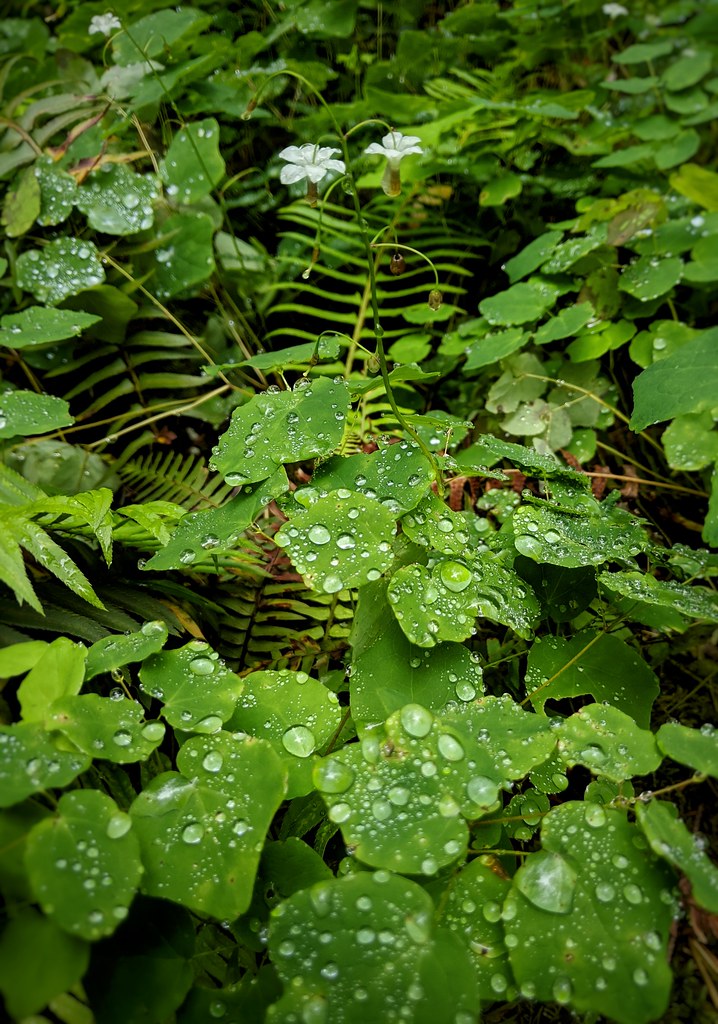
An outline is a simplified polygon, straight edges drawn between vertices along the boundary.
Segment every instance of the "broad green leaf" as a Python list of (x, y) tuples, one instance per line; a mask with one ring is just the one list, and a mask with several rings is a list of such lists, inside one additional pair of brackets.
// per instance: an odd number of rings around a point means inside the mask
[(275, 535), (274, 541), (286, 550), (293, 563), (310, 587), (330, 594), (378, 579), (390, 565), (393, 558), (392, 544), (396, 530), (395, 515), (375, 498), (370, 498), (341, 487), (313, 503), (308, 511), (297, 516), (284, 525)]
[(680, 257), (668, 257), (662, 258), (642, 256), (634, 263), (628, 266), (622, 273), (619, 279), (619, 288), (643, 302), (660, 297), (668, 292), (681, 280), (684, 265)]
[(703, 774), (718, 777), (718, 735), (712, 725), (707, 724), (698, 729), (691, 728), (677, 723), (669, 722), (663, 724), (659, 729), (656, 737), (659, 748), (663, 753), (679, 763), (686, 765)]
[(208, 561), (212, 556), (232, 550), (239, 542), (242, 534), (251, 524), (266, 505), (289, 488), (285, 470), (281, 467), (268, 479), (255, 486), (247, 485), (241, 493), (219, 508), (187, 513), (179, 522), (168, 543), (142, 567), (147, 570), (163, 570), (171, 568), (190, 568), (199, 563)]
[(145, 709), (139, 704), (121, 696), (116, 700), (114, 695), (108, 698), (93, 693), (80, 696), (67, 696), (55, 701), (45, 719), (45, 727), (63, 734), (81, 751), (93, 758), (121, 764), (147, 760), (164, 738), (165, 730), (164, 724), (158, 721), (145, 722)]
[(157, 620), (144, 623), (138, 632), (130, 634), (117, 634), (105, 637), (93, 644), (88, 651), (85, 669), (85, 679), (87, 682), (99, 674), (109, 672), (128, 664), (143, 661), (150, 655), (160, 651), (167, 640), (168, 632), (165, 622)]
[(525, 681), (527, 693), (533, 707), (543, 713), (546, 700), (556, 700), (590, 694), (597, 703), (609, 704), (631, 716), (638, 725), (644, 728), (649, 728), (652, 705), (660, 691), (657, 676), (636, 651), (614, 635), (584, 630), (569, 638), (547, 636), (535, 641), (529, 653)]
[(191, 204), (208, 195), (224, 176), (225, 165), (219, 149), (219, 126), (215, 119), (209, 118), (185, 126), (174, 137), (165, 158), (160, 165), (160, 172), (168, 195), (174, 203)]
[(91, 175), (79, 190), (76, 200), (77, 207), (86, 214), (89, 224), (94, 230), (111, 235), (130, 235), (151, 228), (154, 220), (153, 203), (160, 191), (156, 176), (151, 174), (139, 175), (123, 164), (104, 164)]
[(707, 411), (703, 413), (678, 416), (668, 425), (661, 438), (668, 463), (672, 468), (693, 471), (705, 468), (718, 460), (718, 436), (712, 414)]
[(0, 346), (17, 349), (54, 342), (77, 336), (85, 329), (99, 321), (100, 317), (78, 311), (54, 309), (40, 306), (32, 306), (17, 314), (10, 314), (2, 317), (0, 321)]
[(475, 632), (475, 620), (479, 612), (478, 578), (464, 561), (446, 560), (437, 563), (431, 571), (422, 565), (413, 564), (399, 568), (390, 579), (387, 593), (393, 612), (409, 642), (423, 648), (435, 646), (440, 641), (462, 641)]
[(34, 893), (44, 912), (66, 932), (90, 940), (111, 934), (125, 918), (142, 874), (138, 840), (132, 830), (132, 818), (119, 810), (114, 800), (98, 790), (79, 790), (63, 794), (59, 801), (56, 814), (34, 826), (27, 839), (26, 862)]
[(686, 163), (670, 176), (670, 186), (703, 208), (712, 211), (718, 211), (718, 173), (709, 169), (696, 164)]
[(0, 394), (0, 438), (7, 438), (42, 434), (74, 423), (74, 418), (70, 415), (68, 403), (60, 398), (27, 390), (12, 390)]
[(646, 775), (656, 770), (662, 759), (653, 735), (650, 731), (639, 728), (628, 714), (611, 705), (593, 704), (584, 707), (578, 712), (562, 721), (558, 731), (558, 742), (557, 746), (559, 757), (570, 767), (579, 764), (589, 769), (593, 774), (605, 777), (616, 782), (621, 782), (637, 775)]
[(583, 302), (577, 305), (570, 306), (560, 312), (553, 318), (539, 328), (534, 337), (535, 343), (541, 345), (557, 340), (573, 336), (594, 318), (595, 314), (593, 308), (589, 302)]
[(40, 213), (40, 187), (33, 168), (29, 167), (19, 173), (13, 187), (8, 190), (5, 197), (2, 214), (2, 221), (7, 237), (14, 238), (24, 235), (30, 228)]
[(245, 687), (233, 715), (226, 725), (228, 731), (247, 733), (270, 742), (282, 760), (288, 772), (288, 799), (308, 793), (312, 788), (311, 778), (312, 764), (337, 731), (341, 723), (342, 713), (335, 693), (305, 673), (283, 670), (253, 672), (244, 678)]
[(0, 652), (0, 679), (8, 679), (14, 676), (24, 674), (34, 667), (48, 649), (49, 645), (46, 641), (38, 640), (21, 642), (4, 647)]
[(143, 892), (179, 903), (197, 912), (232, 921), (249, 907), (263, 843), (272, 818), (286, 794), (286, 772), (278, 755), (267, 741), (224, 733), (193, 738), (183, 745), (176, 761), (182, 775), (172, 771), (155, 777), (135, 800), (130, 811), (141, 845), (145, 872)]
[(531, 504), (520, 506), (514, 514), (511, 521), (515, 536), (514, 543), (519, 553), (536, 561), (571, 568), (599, 564), (615, 560), (631, 560), (647, 547), (648, 541), (638, 520), (623, 510), (596, 503), (586, 508), (586, 514), (568, 513), (549, 504)]
[(59, 637), (52, 642), (19, 686), (17, 694), (20, 705), (22, 719), (26, 722), (35, 722), (44, 720), (51, 704), (60, 697), (77, 694), (81, 688), (85, 673), (86, 648), (79, 644), (74, 643), (65, 637)]
[(634, 44), (611, 58), (616, 64), (627, 65), (653, 61), (672, 52), (674, 45), (672, 40), (656, 41), (658, 42)]
[(533, 448), (502, 440), (488, 434), (480, 436), (475, 443), (476, 461), (492, 465), (503, 459), (526, 471), (526, 475), (549, 479), (553, 477), (573, 479), (578, 482), (582, 480), (581, 474), (567, 466), (551, 453), (540, 452)]
[(594, 570), (590, 567), (582, 567), (571, 569), (538, 562), (519, 556), (515, 563), (515, 567), (521, 576), (530, 586), (540, 601), (543, 612), (556, 622), (569, 622), (588, 607), (596, 596), (597, 591)]
[(99, 258), (98, 250), (93, 242), (67, 236), (51, 240), (42, 250), (32, 249), (24, 252), (17, 258), (16, 273), (17, 284), (20, 288), (31, 293), (37, 301), (53, 306), (65, 299), (101, 283), (105, 280), (105, 273)]
[(519, 327), (505, 331), (488, 334), (466, 347), (466, 362), (464, 367), (465, 371), (470, 371), (486, 365), (491, 365), (519, 350), (529, 339), (530, 335)]
[(532, 282), (515, 284), (506, 290), (482, 301), (479, 305), (480, 311), (490, 324), (510, 326), (533, 322), (541, 318), (554, 303), (558, 292), (553, 286)]
[(523, 777), (531, 768), (547, 759), (556, 742), (546, 720), (524, 712), (509, 699), (483, 698), (439, 719), (420, 704), (408, 704), (388, 718), (383, 729), (368, 731), (360, 744), (351, 744), (325, 759), (314, 769), (314, 783), (327, 802), (329, 819), (340, 826), (344, 839), (363, 863), (404, 873), (432, 875), (465, 854), (468, 835), (466, 819), (475, 819), (498, 807), (499, 790), (513, 779)]
[(526, 998), (567, 1005), (579, 1013), (600, 1013), (622, 1024), (647, 1024), (662, 1015), (668, 1003), (672, 977), (667, 961), (667, 947), (674, 909), (670, 893), (671, 880), (664, 867), (634, 841), (641, 839), (637, 828), (627, 822), (625, 812), (573, 801), (555, 808), (544, 818), (541, 831), (543, 851), (529, 855), (514, 877), (512, 891), (502, 909), (510, 961), (519, 990)]
[(699, 283), (705, 282), (709, 283), (718, 280), (718, 235), (713, 234), (701, 239), (691, 250), (691, 262), (686, 264), (684, 278), (689, 281)]
[(599, 573), (598, 580), (599, 587), (629, 599), (672, 609), (690, 618), (701, 619), (710, 622), (718, 622), (718, 601), (714, 591), (699, 586), (682, 584), (668, 580), (660, 580), (647, 574), (636, 572), (607, 573)]
[(502, 206), (509, 200), (514, 198), (521, 194), (523, 185), (521, 177), (511, 172), (507, 172), (498, 177), (491, 180), (482, 188), (479, 194), (479, 205), (485, 207)]
[(652, 850), (687, 877), (691, 884), (693, 901), (713, 914), (718, 913), (718, 867), (708, 859), (699, 839), (690, 832), (683, 821), (677, 817), (677, 809), (666, 801), (651, 800), (647, 803), (637, 803), (636, 808), (637, 821), (645, 834)]
[(402, 532), (415, 543), (445, 555), (465, 556), (469, 549), (471, 534), (467, 518), (460, 513), (452, 511), (446, 504), (433, 493), (428, 493), (410, 512), (401, 518)]
[(501, 918), (502, 907), (511, 883), (509, 879), (497, 873), (479, 859), (475, 859), (451, 877), (444, 891), (435, 892), (438, 921), (459, 936), (468, 949), (476, 973), (478, 993), (481, 999), (491, 1003), (499, 999), (514, 999), (516, 994), (508, 958), (508, 950), (504, 944), (504, 928)]
[(220, 437), (218, 449), (211, 459), (210, 467), (221, 473), (229, 484), (237, 486), (260, 481), (272, 476), (283, 463), (294, 463), (320, 455), (329, 455), (340, 442), (344, 431), (344, 422), (349, 405), (347, 389), (343, 381), (337, 383), (325, 377), (309, 381), (304, 380), (291, 391), (270, 390), (252, 397), (249, 402), (235, 410), (228, 430)]
[(10, 919), (0, 937), (0, 991), (3, 995), (7, 1013), (15, 1020), (22, 1020), (42, 1011), (52, 999), (71, 989), (81, 978), (88, 968), (90, 950), (87, 943), (60, 930), (54, 922), (31, 907), (26, 907)]
[(283, 898), (314, 884), (334, 877), (330, 867), (310, 845), (295, 837), (289, 837), (285, 841), (267, 842), (262, 853), (260, 871), (262, 878), (271, 884), (275, 893)]
[(293, 19), (299, 32), (307, 36), (323, 39), (345, 38), (351, 35), (355, 26), (357, 7), (357, 0), (336, 0), (329, 9), (325, 8), (320, 0), (310, 0), (310, 2), (294, 9)]
[(210, 23), (210, 17), (190, 7), (175, 9), (167, 9), (154, 12), (130, 23), (127, 30), (114, 33), (112, 39), (112, 51), (114, 63), (125, 66), (156, 57), (162, 58), (166, 48), (176, 54), (180, 52), (186, 40), (199, 34)]
[(40, 211), (37, 219), (39, 224), (46, 226), (54, 226), (64, 221), (72, 211), (78, 190), (77, 184), (74, 177), (58, 166), (52, 158), (42, 156), (35, 162), (35, 174), (39, 184), (40, 192)]
[(213, 273), (215, 266), (212, 244), (214, 229), (213, 221), (207, 214), (200, 212), (175, 213), (161, 224), (161, 244), (154, 252), (154, 273), (152, 279), (152, 287), (157, 297), (164, 300), (178, 295), (203, 282)]
[(296, 1020), (347, 1024), (399, 1020), (412, 1024), (453, 1024), (477, 1019), (478, 1003), (474, 974), (467, 952), (455, 935), (433, 924), (433, 904), (427, 893), (414, 882), (380, 870), (321, 883), (292, 895), (272, 912), (268, 951), (285, 986), (285, 995), (267, 1011), (267, 1024), (293, 1024)]
[(276, 974), (271, 966), (261, 967), (256, 975), (249, 971), (245, 972), (238, 983), (218, 988), (195, 984), (177, 1013), (177, 1024), (204, 1024), (213, 1019), (223, 1018), (226, 1024), (241, 1024), (246, 1021), (264, 1021), (267, 1010), (281, 995), (281, 986)]
[(643, 368), (668, 357), (677, 351), (689, 341), (697, 336), (699, 332), (683, 323), (659, 320), (652, 322), (649, 328), (636, 334), (629, 348), (631, 358)]
[(557, 231), (550, 231), (535, 239), (517, 254), (507, 261), (503, 268), (509, 276), (509, 280), (513, 283), (540, 267), (554, 251), (556, 246), (563, 239), (563, 232)]
[(5, 900), (7, 906), (29, 905), (33, 903), (33, 896), (30, 887), (24, 860), (25, 847), (27, 836), (34, 825), (52, 813), (49, 809), (35, 801), (26, 800), (0, 812), (0, 893)]
[(554, 247), (548, 260), (543, 263), (541, 269), (543, 274), (561, 274), (568, 270), (582, 258), (606, 243), (608, 235), (608, 230), (606, 224), (600, 224), (591, 228), (586, 235), (571, 237)]
[(228, 669), (215, 652), (204, 641), (192, 641), (181, 648), (150, 655), (144, 661), (139, 673), (141, 687), (144, 692), (162, 702), (162, 715), (173, 728), (185, 731), (210, 734), (218, 732), (233, 713), (244, 686), (242, 679)]
[[(434, 476), (433, 468), (418, 446), (411, 442), (401, 441), (394, 444), (382, 444), (375, 452), (368, 454), (361, 453), (347, 457), (336, 456), (322, 463), (312, 478), (311, 488), (323, 497), (331, 491), (346, 487), (370, 498), (375, 498), (397, 515), (413, 509), (428, 490)], [(303, 495), (308, 495), (305, 489), (294, 496), (304, 505)]]
[(681, 132), (671, 140), (662, 144), (655, 156), (656, 165), (659, 169), (664, 170), (683, 164), (696, 154), (700, 147), (701, 141), (700, 135), (694, 130), (690, 128)]
[[(603, 88), (611, 91), (625, 93), (629, 95), (642, 95), (655, 90), (659, 83), (658, 77), (651, 75), (646, 76), (614, 79), (608, 79), (601, 82)], [(608, 166), (621, 166), (633, 161), (640, 152), (642, 157), (651, 154), (651, 146), (634, 146), (619, 149), (608, 158), (604, 158), (596, 162), (595, 166), (603, 167)], [(627, 159), (630, 150), (631, 160)]]
[(352, 654), (351, 699), (352, 719), (362, 733), (362, 726), (378, 724), (407, 703), (417, 703), (434, 712), (442, 712), (450, 702), (469, 701), (483, 693), (482, 670), (477, 657), (460, 644), (444, 642), (429, 649), (420, 649), (410, 643), (395, 618), (386, 597), (386, 588), (382, 580), (367, 585), (360, 590), (351, 636)]
[(710, 72), (712, 64), (712, 53), (707, 50), (696, 50), (691, 47), (691, 54), (680, 57), (671, 63), (663, 72), (661, 76), (662, 83), (668, 90), (679, 91), (695, 85)]
[(650, 425), (682, 414), (700, 412), (713, 407), (716, 403), (716, 391), (718, 387), (718, 329), (711, 329), (703, 332), (685, 344), (672, 355), (651, 365), (638, 376), (633, 384), (634, 408), (629, 427), (635, 431), (640, 431)]

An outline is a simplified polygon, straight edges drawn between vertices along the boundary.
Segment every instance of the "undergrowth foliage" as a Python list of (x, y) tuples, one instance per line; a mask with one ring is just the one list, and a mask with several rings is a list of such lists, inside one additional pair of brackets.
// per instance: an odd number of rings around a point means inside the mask
[(718, 278), (718, 175), (710, 166), (718, 99), (718, 6), (713, 0), (601, 5), (600, 1), (437, 4), (309, 0), (183, 7), (119, 0), (0, 20), (0, 177), (4, 184), (0, 316), (0, 679), (0, 990), (8, 1019), (71, 1024), (175, 1024), (531, 1021), (546, 1012), (628, 1023), (709, 1019), (718, 1001), (718, 869), (709, 856), (718, 761), (714, 657), (718, 526), (715, 282)]

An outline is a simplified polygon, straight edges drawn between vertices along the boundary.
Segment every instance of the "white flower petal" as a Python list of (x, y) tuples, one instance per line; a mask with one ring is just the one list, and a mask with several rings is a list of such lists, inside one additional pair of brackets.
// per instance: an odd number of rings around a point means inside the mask
[(370, 155), (379, 155), (386, 156), (386, 151), (384, 147), (378, 143), (372, 143), (364, 149), (364, 153)]
[(293, 163), (303, 161), (303, 155), (301, 149), (296, 146), (289, 146), (284, 149), (278, 154), (279, 158)]
[(325, 167), (317, 165), (309, 165), (304, 169), (307, 179), (315, 183), (320, 182), (328, 173)]
[(346, 169), (344, 161), (331, 159), (326, 161), (324, 165), (328, 170), (332, 170), (336, 171), (340, 173), (345, 173)]
[(284, 184), (292, 184), (300, 181), (307, 177), (307, 168), (305, 167), (294, 165), (285, 165), (280, 172), (280, 181)]
[(329, 158), (335, 153), (339, 153), (341, 151), (337, 148), (327, 147), (318, 147), (313, 163), (326, 163)]

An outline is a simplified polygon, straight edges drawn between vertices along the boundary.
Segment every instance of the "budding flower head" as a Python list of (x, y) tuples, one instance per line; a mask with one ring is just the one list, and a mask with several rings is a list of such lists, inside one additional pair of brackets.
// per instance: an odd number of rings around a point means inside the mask
[(114, 31), (121, 28), (121, 22), (112, 12), (108, 12), (102, 15), (96, 15), (91, 19), (88, 29), (88, 35), (101, 34), (107, 37)]
[(333, 154), (340, 153), (339, 149), (311, 144), (305, 144), (300, 147), (292, 146), (283, 149), (279, 154), (280, 159), (286, 160), (286, 165), (280, 170), (280, 181), (284, 184), (292, 184), (303, 180), (307, 181), (307, 200), (311, 206), (316, 205), (317, 197), (317, 184), (333, 170), (343, 174), (346, 169), (344, 161), (333, 159)]
[(437, 289), (433, 289), (430, 293), (428, 299), (428, 304), (431, 310), (435, 311), (439, 309), (443, 303), (443, 295), (441, 291)]
[(397, 196), (401, 192), (400, 169), (401, 160), (406, 156), (412, 154), (423, 154), (423, 149), (418, 145), (420, 141), (419, 137), (411, 136), (404, 136), (401, 132), (393, 131), (383, 137), (381, 143), (371, 143), (363, 152), (368, 155), (380, 155), (388, 159), (381, 187), (387, 196)]

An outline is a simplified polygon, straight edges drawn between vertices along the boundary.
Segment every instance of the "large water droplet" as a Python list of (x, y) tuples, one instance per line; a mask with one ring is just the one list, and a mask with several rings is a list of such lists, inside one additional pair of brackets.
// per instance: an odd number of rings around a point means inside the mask
[(209, 772), (214, 773), (218, 772), (221, 770), (223, 762), (223, 758), (220, 752), (216, 750), (210, 750), (205, 756), (202, 762), (204, 769)]
[(453, 592), (459, 593), (467, 588), (471, 582), (472, 578), (472, 573), (467, 567), (456, 561), (448, 561), (441, 564), (439, 571), (439, 575), (442, 582), (447, 589)]
[(315, 783), (318, 789), (327, 793), (338, 793), (343, 792), (350, 787), (354, 780), (354, 771), (342, 762), (338, 760), (328, 760), (317, 766), (314, 773)]
[(116, 812), (109, 820), (107, 824), (106, 831), (108, 837), (114, 839), (122, 837), (129, 831), (132, 826), (132, 819), (128, 814), (121, 812)]
[(458, 740), (449, 734), (441, 734), (438, 740), (438, 749), (440, 753), (446, 760), (454, 762), (460, 761), (464, 758), (465, 754), (464, 748)]
[(282, 737), (282, 743), (287, 752), (301, 758), (309, 757), (313, 752), (316, 746), (316, 738), (310, 729), (303, 725), (296, 725), (286, 730)]
[(182, 833), (182, 839), (186, 844), (193, 845), (197, 844), (202, 840), (204, 833), (204, 829), (203, 825), (197, 822), (192, 822), (185, 827)]
[(189, 669), (195, 674), (204, 676), (212, 674), (215, 669), (215, 663), (207, 657), (199, 657), (194, 659), (190, 662)]
[(130, 732), (121, 729), (115, 732), (113, 736), (113, 742), (120, 747), (128, 747), (132, 742), (132, 736)]
[(323, 524), (315, 524), (309, 528), (308, 533), (309, 540), (313, 543), (321, 545), (328, 543), (331, 539), (331, 535), (328, 529)]
[(577, 873), (565, 859), (557, 854), (540, 852), (530, 856), (516, 874), (514, 882), (518, 889), (535, 905), (552, 913), (565, 914), (570, 912), (577, 880)]
[(558, 977), (554, 983), (552, 990), (553, 998), (557, 1003), (565, 1005), (570, 1001), (573, 992), (571, 983), (569, 979), (564, 977)]
[(400, 715), (402, 726), (409, 735), (417, 738), (421, 738), (425, 736), (430, 732), (433, 722), (433, 715), (426, 709), (422, 706), (417, 704), (407, 704), (401, 710)]
[(165, 727), (163, 723), (155, 721), (146, 724), (141, 730), (143, 738), (150, 742), (158, 742), (164, 737)]
[(494, 781), (486, 777), (481, 776), (477, 776), (470, 779), (466, 786), (467, 795), (470, 800), (482, 808), (488, 808), (494, 804), (498, 796), (498, 784)]

